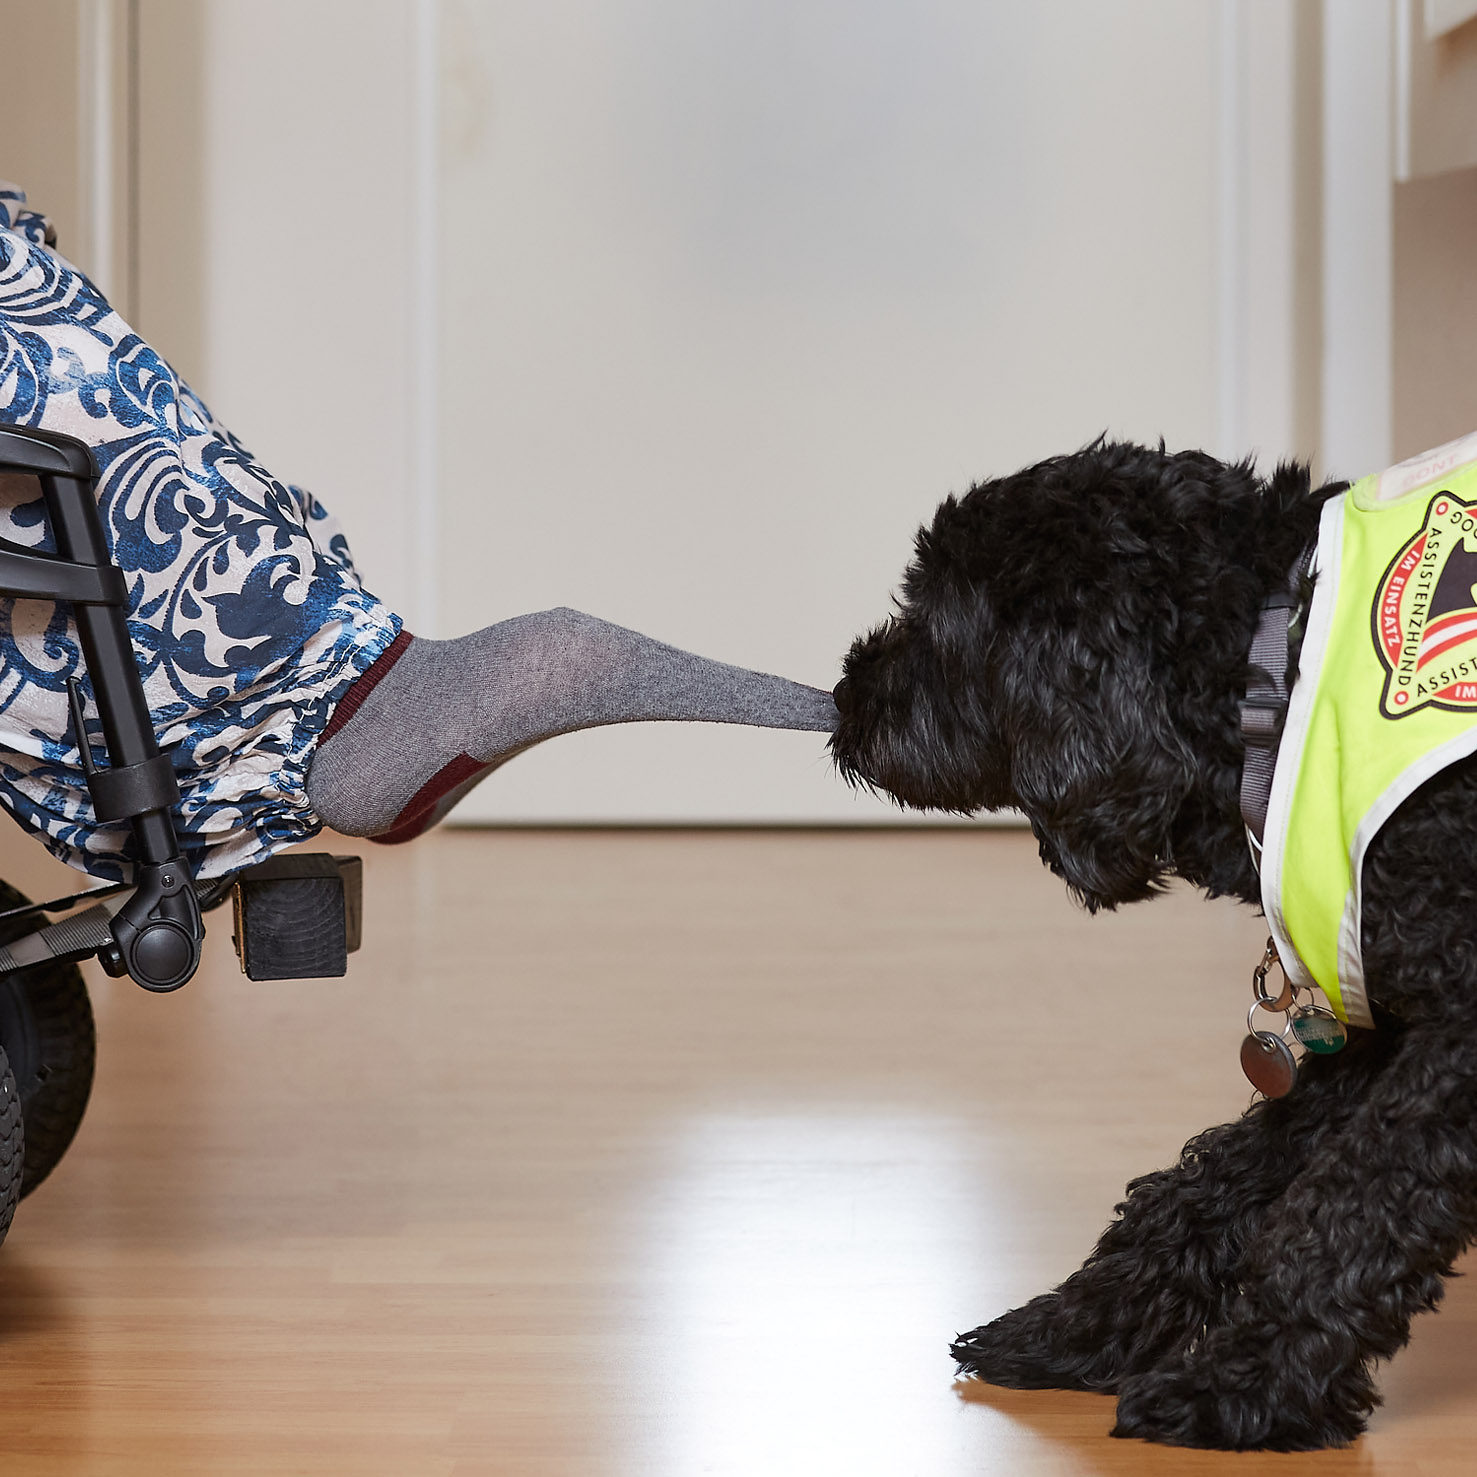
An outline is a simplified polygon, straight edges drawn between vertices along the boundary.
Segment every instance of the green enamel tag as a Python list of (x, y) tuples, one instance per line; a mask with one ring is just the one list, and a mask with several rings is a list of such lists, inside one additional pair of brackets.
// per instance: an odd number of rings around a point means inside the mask
[(1319, 1009), (1311, 1009), (1294, 1015), (1291, 1021), (1292, 1030), (1299, 1042), (1309, 1051), (1316, 1054), (1333, 1054), (1343, 1049), (1347, 1041), (1347, 1032), (1343, 1024), (1329, 1012)]

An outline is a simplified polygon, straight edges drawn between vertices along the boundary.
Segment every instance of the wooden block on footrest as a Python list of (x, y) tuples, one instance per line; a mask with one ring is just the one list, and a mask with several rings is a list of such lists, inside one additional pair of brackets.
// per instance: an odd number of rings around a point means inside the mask
[(345, 880), (337, 860), (328, 853), (291, 853), (271, 858), (242, 872), (237, 878), (234, 897), (235, 945), (245, 973), (253, 980), (300, 979), (344, 976), (347, 968), (348, 935)]
[(346, 923), (346, 948), (349, 953), (356, 952), (361, 946), (362, 932), (362, 893), (363, 865), (362, 858), (356, 855), (336, 855), (334, 859), (343, 880)]

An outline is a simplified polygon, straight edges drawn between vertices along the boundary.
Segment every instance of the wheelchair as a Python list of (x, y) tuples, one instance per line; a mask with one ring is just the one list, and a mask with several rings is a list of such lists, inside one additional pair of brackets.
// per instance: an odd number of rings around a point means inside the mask
[(92, 1082), (96, 1040), (88, 994), (78, 964), (94, 957), (110, 977), (128, 976), (149, 992), (169, 992), (186, 985), (199, 967), (208, 911), (232, 903), (235, 948), (244, 973), (257, 980), (342, 976), (360, 942), (362, 874), (360, 858), (293, 852), (222, 878), (196, 883), (182, 858), (171, 812), (180, 795), (171, 758), (159, 750), (127, 626), (127, 588), (109, 553), (96, 500), (98, 469), (90, 448), (74, 438), (27, 428), (0, 425), (0, 471), (38, 479), (55, 554), (0, 541), (0, 596), (70, 602), (100, 724), (107, 764), (97, 765), (87, 733), (80, 681), (67, 681), (72, 728), (96, 819), (129, 826), (132, 877), (35, 904), (0, 881), (0, 1241), (5, 1240), (17, 1203), (45, 1179), (68, 1148), (83, 1118)]

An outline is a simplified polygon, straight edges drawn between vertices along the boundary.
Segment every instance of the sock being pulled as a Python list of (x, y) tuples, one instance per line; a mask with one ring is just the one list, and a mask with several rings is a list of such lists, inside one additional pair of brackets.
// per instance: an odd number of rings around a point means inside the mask
[(325, 823), (341, 833), (391, 843), (411, 840), (438, 822), (466, 792), (500, 764), (549, 737), (595, 726), (646, 720), (703, 721), (829, 732), (838, 717), (830, 694), (782, 678), (714, 662), (568, 608), (517, 617), (452, 641), (415, 638), (403, 632), (341, 699), (315, 750), (306, 786), (311, 804)]

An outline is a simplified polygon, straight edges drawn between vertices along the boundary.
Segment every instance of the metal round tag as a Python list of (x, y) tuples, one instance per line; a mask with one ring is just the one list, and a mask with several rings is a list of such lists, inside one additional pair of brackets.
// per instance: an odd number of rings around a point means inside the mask
[(1293, 1032), (1300, 1043), (1314, 1054), (1333, 1054), (1343, 1049), (1347, 1041), (1347, 1032), (1343, 1024), (1329, 1012), (1318, 1009), (1311, 1009), (1292, 1018), (1291, 1024)]
[(1240, 1051), (1240, 1062), (1246, 1077), (1257, 1090), (1269, 1098), (1279, 1098), (1291, 1091), (1296, 1079), (1296, 1061), (1287, 1045), (1278, 1037), (1264, 1031), (1254, 1031), (1244, 1038)]

